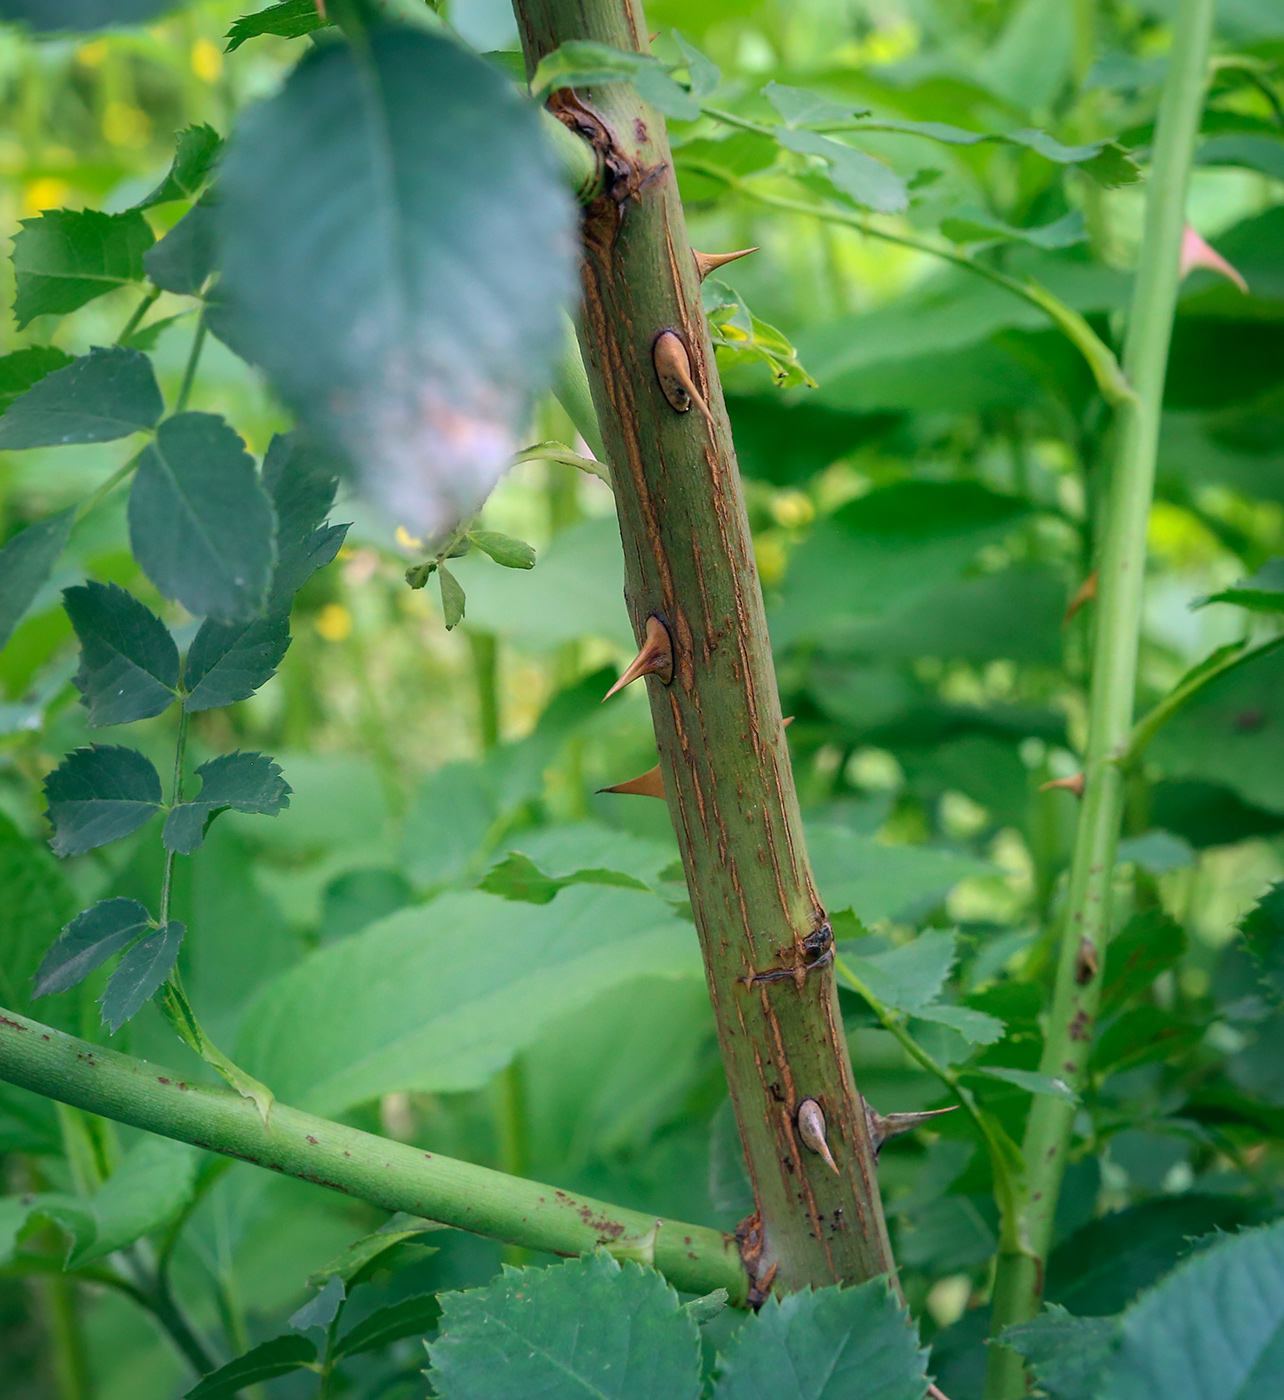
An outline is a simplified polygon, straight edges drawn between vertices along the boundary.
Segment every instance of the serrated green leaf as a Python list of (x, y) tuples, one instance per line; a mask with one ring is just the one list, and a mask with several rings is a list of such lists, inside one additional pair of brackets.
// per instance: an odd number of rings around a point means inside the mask
[(268, 611), (287, 610), (295, 594), (316, 571), (332, 562), (342, 547), (349, 525), (341, 524), (321, 527), (305, 539), (296, 543), (285, 543), (279, 550), (268, 601)]
[(310, 537), (322, 524), (333, 505), (338, 483), (338, 472), (335, 463), (301, 435), (296, 433), (274, 435), (263, 460), (262, 479), (278, 519), (278, 538), (282, 543), (302, 541)]
[(302, 1333), (314, 1327), (328, 1328), (337, 1316), (346, 1299), (346, 1290), (342, 1279), (336, 1275), (330, 1277), (315, 1295), (289, 1318), (289, 1326)]
[(891, 1294), (886, 1279), (875, 1279), (854, 1288), (834, 1287), (771, 1298), (737, 1331), (720, 1363), (720, 1374), (713, 1391), (714, 1400), (777, 1400), (785, 1395), (798, 1400), (922, 1400), (926, 1387), (926, 1351), (920, 1347), (907, 1311)]
[(468, 539), (497, 563), (505, 567), (519, 569), (529, 569), (534, 567), (536, 562), (536, 550), (523, 541), (495, 531), (476, 529), (469, 531)]
[(1248, 951), (1262, 974), (1265, 988), (1276, 1003), (1284, 1003), (1284, 881), (1275, 884), (1240, 922), (1239, 930)]
[(88, 727), (122, 724), (161, 714), (176, 697), (179, 668), (178, 650), (171, 635), (160, 619), (130, 593), (114, 584), (103, 585), (93, 581), (63, 591), (64, 607), (81, 643), (80, 665), (74, 680), (88, 714)]
[(815, 132), (778, 126), (775, 131), (776, 140), (787, 149), (800, 154), (820, 157), (828, 164), (831, 183), (860, 206), (881, 213), (900, 213), (908, 207), (909, 195), (905, 179), (878, 160), (855, 148)]
[(1106, 1368), (1106, 1380), (1097, 1393), (1098, 1400), (1265, 1400), (1278, 1392), (1279, 1379), (1284, 1373), (1284, 1222), (1217, 1240), (1184, 1262), (1128, 1308), (1119, 1321), (1119, 1346)]
[(228, 31), (225, 52), (231, 53), (249, 39), (263, 35), (270, 35), (287, 38), (301, 37), (329, 25), (331, 21), (324, 19), (313, 0), (281, 0), (281, 2), (237, 19)]
[(248, 621), (264, 605), (275, 561), (273, 509), (240, 438), (221, 417), (203, 413), (183, 413), (162, 422), (155, 441), (142, 454), (129, 501), (130, 540), (138, 562), (164, 595), (178, 600), (192, 613), (225, 622)]
[(180, 921), (170, 920), (167, 924), (144, 937), (127, 952), (113, 974), (100, 1001), (103, 1022), (113, 1035), (145, 1005), (159, 989), (173, 970), (186, 929)]
[(1007, 1030), (1004, 1023), (996, 1017), (970, 1007), (941, 1003), (936, 1003), (920, 1007), (912, 1013), (917, 1019), (945, 1025), (955, 1030), (971, 1044), (988, 1045), (1001, 1040)]
[(726, 1289), (720, 1288), (711, 1293), (694, 1299), (684, 1305), (684, 1309), (698, 1325), (703, 1325), (724, 1311), (729, 1301), (729, 1295)]
[(560, 890), (574, 884), (595, 884), (620, 888), (647, 889), (646, 883), (626, 873), (607, 869), (592, 868), (575, 871), (565, 876), (552, 877), (544, 873), (529, 857), (519, 852), (509, 852), (502, 861), (492, 867), (478, 884), (478, 888), (506, 899), (542, 904), (550, 902)]
[(209, 179), (222, 147), (222, 138), (209, 124), (201, 123), (180, 130), (176, 135), (176, 152), (170, 168), (163, 180), (151, 193), (133, 207), (142, 210), (175, 200), (190, 200), (197, 197)]
[(865, 957), (851, 957), (846, 960), (853, 970), (883, 1004), (893, 1009), (916, 1013), (937, 999), (957, 958), (957, 934), (938, 930), (927, 930), (909, 943), (885, 952)]
[(441, 1314), (441, 1307), (436, 1295), (418, 1294), (379, 1308), (356, 1325), (335, 1343), (334, 1356), (339, 1357), (358, 1355), (408, 1337), (425, 1335), (435, 1329)]
[(274, 675), (290, 644), (288, 612), (279, 611), (248, 623), (222, 623), (207, 619), (200, 627), (186, 656), (183, 669), (184, 709), (192, 713), (233, 704), (252, 695)]
[(1094, 1400), (1107, 1366), (1118, 1344), (1119, 1328), (1116, 1318), (1074, 1317), (1059, 1305), (1049, 1305), (1039, 1317), (1027, 1323), (1009, 1327), (1002, 1334), (1002, 1341), (1025, 1358), (1035, 1378), (1053, 1400)]
[(242, 812), (274, 816), (289, 805), (290, 786), (283, 779), (279, 765), (261, 753), (234, 752), (207, 761), (196, 770), (203, 783), (198, 798), (176, 804), (167, 818), (162, 838), (167, 849), (180, 854), (189, 854), (201, 845), (210, 822), (219, 812), (230, 809)]
[(69, 509), (31, 525), (8, 540), (0, 552), (0, 647), (4, 646), (50, 576), (69, 538), (75, 519), (75, 509)]
[(36, 973), (33, 997), (40, 997), (64, 991), (81, 981), (110, 957), (125, 948), (153, 925), (150, 916), (142, 904), (133, 899), (118, 897), (100, 901), (80, 914), (68, 924), (47, 952)]
[(46, 211), (37, 218), (24, 220), (13, 244), (13, 260), (17, 284), (14, 312), (20, 329), (42, 314), (65, 314), (118, 287), (144, 278), (143, 255), (155, 240), (141, 212), (107, 214), (93, 210), (56, 210)]
[[(511, 459), (533, 395), (547, 384), (563, 340), (562, 309), (572, 288), (574, 211), (534, 110), (492, 66), (441, 35), (387, 26), (375, 29), (361, 57), (347, 45), (320, 45), (299, 64), (278, 96), (247, 113), (232, 139), (219, 177), (221, 273), (212, 324), (221, 338), (262, 369), (315, 435), (344, 455), (373, 499), (416, 536), (433, 537), (477, 509)], [(316, 209), (327, 209), (326, 238), (312, 237)]]
[(51, 843), (56, 855), (77, 855), (133, 832), (160, 808), (162, 801), (160, 778), (150, 760), (136, 750), (120, 746), (93, 745), (72, 751), (45, 779), (44, 788), (49, 818), (56, 830)]
[(47, 375), (72, 363), (74, 358), (58, 348), (50, 346), (30, 346), (0, 357), (0, 414), (6, 412), (11, 403)]
[(145, 255), (143, 260), (145, 271), (153, 283), (164, 290), (188, 296), (198, 296), (214, 267), (217, 253), (217, 217), (213, 196), (208, 193), (186, 213)]
[(202, 1378), (198, 1385), (186, 1393), (185, 1400), (230, 1400), (246, 1387), (260, 1384), (295, 1371), (314, 1362), (317, 1355), (316, 1345), (307, 1337), (295, 1334), (288, 1334), (267, 1341)]
[(975, 1072), (1005, 1081), (1033, 1094), (1041, 1094), (1074, 1102), (1078, 1102), (1078, 1095), (1061, 1079), (1035, 1072), (999, 1066), (979, 1066)]
[(92, 348), (90, 353), (47, 375), (10, 405), (0, 421), (0, 451), (48, 446), (111, 441), (153, 428), (165, 409), (149, 358), (139, 351), (122, 347)]
[(466, 600), (464, 591), (452, 573), (442, 564), (438, 564), (436, 571), (438, 578), (446, 630), (451, 630), (462, 621), (465, 614)]
[(665, 65), (654, 56), (616, 49), (595, 41), (572, 39), (541, 59), (531, 82), (532, 93), (537, 96), (554, 89), (586, 87), (618, 81), (631, 81), (641, 96), (664, 115), (678, 120), (695, 121), (701, 116), (701, 108), (691, 95), (671, 78)]
[(696, 1400), (700, 1393), (698, 1327), (681, 1307), (676, 1293), (657, 1272), (632, 1263), (621, 1265), (602, 1251), (543, 1269), (510, 1270), (486, 1288), (443, 1295), (440, 1337), (429, 1345), (430, 1381), (441, 1400), (527, 1400), (534, 1395), (610, 1396), (614, 1400)]

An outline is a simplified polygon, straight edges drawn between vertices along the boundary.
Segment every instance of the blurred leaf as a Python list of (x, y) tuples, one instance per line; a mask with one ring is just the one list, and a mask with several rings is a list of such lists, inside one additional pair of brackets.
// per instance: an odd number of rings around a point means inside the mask
[(811, 131), (779, 127), (775, 131), (776, 140), (787, 149), (798, 153), (822, 158), (828, 166), (830, 179), (836, 188), (848, 196), (858, 205), (878, 213), (901, 213), (908, 207), (909, 198), (906, 180), (880, 161), (844, 143)]
[(64, 606), (81, 643), (80, 666), (74, 680), (88, 714), (87, 723), (90, 728), (127, 723), (161, 714), (176, 697), (179, 665), (178, 650), (165, 624), (130, 593), (114, 584), (104, 585), (91, 581), (84, 585), (63, 590)]
[(92, 1199), (92, 1209), (98, 1224), (93, 1242), (77, 1250), (68, 1262), (74, 1267), (101, 1259), (170, 1223), (187, 1204), (195, 1184), (199, 1153), (188, 1144), (146, 1135), (127, 1151)]
[(1284, 613), (1284, 559), (1274, 558), (1268, 560), (1248, 579), (1228, 589), (1222, 590), (1198, 601), (1193, 607), (1202, 607), (1214, 603), (1228, 603), (1237, 605), (1251, 611), (1267, 613)]
[(222, 140), (216, 131), (206, 123), (199, 123), (176, 132), (176, 151), (171, 167), (159, 185), (133, 208), (141, 210), (175, 200), (191, 200), (197, 197), (209, 179), (221, 150)]
[(955, 1030), (971, 1044), (984, 1045), (992, 1044), (1003, 1038), (1006, 1028), (1003, 1022), (996, 1017), (970, 1007), (939, 1003), (919, 1007), (912, 1013), (917, 1019), (945, 1025)]
[(837, 826), (809, 822), (806, 836), (815, 874), (824, 901), (833, 911), (849, 908), (865, 923), (900, 916), (913, 909), (922, 909), (936, 903), (962, 878), (989, 873), (991, 868), (976, 858), (929, 846), (889, 845)]
[(189, 649), (183, 665), (184, 709), (192, 713), (233, 704), (253, 694), (274, 675), (290, 644), (288, 613), (279, 611), (247, 623), (222, 623), (211, 620), (203, 621)]
[(315, 1327), (328, 1328), (337, 1316), (346, 1299), (344, 1281), (337, 1274), (329, 1277), (317, 1293), (289, 1318), (289, 1326), (301, 1333)]
[(604, 1251), (544, 1268), (510, 1271), (485, 1288), (443, 1295), (439, 1338), (429, 1345), (430, 1381), (441, 1400), (526, 1400), (534, 1394), (627, 1396), (629, 1400), (697, 1400), (700, 1394), (699, 1335), (695, 1321), (681, 1307), (676, 1293), (657, 1272), (632, 1263), (621, 1266)]
[(294, 595), (313, 574), (333, 561), (344, 542), (349, 526), (342, 524), (318, 528), (303, 540), (293, 543), (281, 542), (268, 600), (268, 610), (288, 609)]
[(69, 539), (75, 518), (75, 509), (68, 509), (29, 526), (8, 540), (0, 551), (0, 648), (7, 644), (14, 631), (48, 579)]
[(1079, 1096), (1061, 1079), (1039, 1073), (1012, 1068), (993, 1066), (979, 1066), (976, 1072), (1013, 1084), (1030, 1093), (1050, 1096), (1076, 1102)]
[(248, 621), (264, 604), (274, 561), (274, 512), (240, 438), (220, 416), (202, 413), (183, 413), (162, 422), (155, 441), (143, 452), (129, 500), (130, 540), (138, 562), (165, 597), (176, 598), (192, 613), (225, 622)]
[(721, 1314), (727, 1307), (730, 1295), (726, 1289), (720, 1288), (709, 1294), (698, 1297), (683, 1305), (686, 1312), (701, 1326)]
[(858, 116), (868, 116), (868, 110), (856, 110), (849, 104), (835, 102), (809, 90), (777, 83), (773, 80), (764, 87), (761, 94), (769, 100), (788, 128), (846, 121)]
[(348, 871), (332, 880), (325, 891), (319, 940), (324, 944), (348, 936), (414, 902), (414, 893), (408, 881), (398, 871), (382, 868), (367, 868)]
[(845, 960), (879, 1000), (892, 1009), (915, 1012), (933, 1002), (941, 992), (957, 957), (957, 935), (951, 932), (927, 930), (908, 943), (885, 952), (862, 957), (850, 956)]
[(140, 211), (106, 214), (98, 211), (57, 209), (45, 212), (36, 218), (23, 220), (13, 243), (13, 260), (17, 283), (14, 311), (20, 329), (42, 314), (65, 314), (120, 286), (143, 280), (143, 255), (155, 239)]
[(293, 1372), (316, 1361), (316, 1344), (302, 1335), (288, 1334), (267, 1341), (202, 1378), (198, 1384), (186, 1393), (185, 1400), (231, 1400), (245, 1387), (259, 1384)]
[(718, 67), (702, 52), (690, 43), (675, 29), (671, 35), (686, 61), (689, 75), (691, 95), (698, 99), (713, 94), (721, 80), (721, 73)]
[(702, 283), (702, 296), (714, 345), (731, 352), (725, 359), (729, 364), (763, 362), (770, 370), (776, 387), (781, 388), (803, 385), (814, 388), (816, 383), (799, 362), (796, 349), (782, 332), (753, 314), (740, 294), (716, 278), (706, 277)]
[(534, 568), (536, 561), (536, 552), (533, 547), (522, 541), (494, 531), (473, 529), (468, 532), (468, 539), (497, 563), (507, 568), (522, 569)]
[(991, 1199), (950, 1194), (940, 1196), (909, 1212), (910, 1218), (902, 1223), (897, 1235), (897, 1259), (901, 1264), (940, 1273), (969, 1269), (990, 1260), (997, 1247), (997, 1214)]
[(7, 1195), (0, 1198), (0, 1263), (7, 1262), (12, 1257), (20, 1233), (34, 1222), (43, 1220), (57, 1226), (67, 1238), (67, 1258), (91, 1246), (97, 1227), (92, 1208), (83, 1198), (51, 1192), (23, 1196)]
[(640, 96), (666, 116), (685, 121), (698, 120), (702, 109), (689, 93), (671, 78), (665, 66), (655, 56), (615, 49), (596, 41), (571, 40), (541, 59), (531, 82), (532, 95), (538, 96), (558, 88), (580, 88), (618, 81), (632, 81)]
[[(242, 356), (264, 368), (282, 396), (321, 437), (343, 452), (384, 512), (418, 536), (431, 537), (478, 508), (517, 448), (516, 431), (553, 370), (572, 284), (574, 211), (553, 155), (545, 146), (535, 111), (492, 66), (441, 35), (383, 26), (360, 55), (348, 45), (317, 46), (293, 71), (279, 95), (248, 113), (232, 138), (219, 176), (220, 282), (211, 324)], [(313, 238), (315, 210), (327, 209), (327, 237)]]
[(992, 91), (1009, 102), (1028, 111), (1042, 110), (1055, 102), (1070, 77), (1074, 36), (1072, 17), (1059, 0), (1018, 0), (1017, 4), (1007, 11), (1002, 29), (977, 64), (978, 76)]
[(152, 428), (163, 413), (164, 404), (149, 359), (135, 349), (94, 347), (90, 353), (47, 375), (13, 402), (0, 420), (0, 449), (12, 450), (57, 445), (110, 441)]
[(210, 822), (222, 811), (230, 809), (241, 812), (275, 816), (289, 804), (290, 787), (282, 777), (280, 766), (263, 754), (238, 751), (211, 759), (196, 770), (203, 783), (198, 798), (176, 804), (167, 818), (162, 837), (166, 849), (182, 854), (190, 854), (201, 845)]
[(738, 1329), (720, 1360), (720, 1373), (713, 1391), (714, 1400), (775, 1400), (787, 1394), (805, 1400), (921, 1400), (926, 1387), (926, 1351), (920, 1347), (908, 1314), (881, 1277), (853, 1288), (832, 1287), (795, 1293), (783, 1298), (774, 1295)]
[(133, 832), (161, 807), (162, 799), (160, 779), (152, 763), (136, 750), (119, 746), (94, 745), (73, 750), (45, 779), (44, 788), (49, 818), (54, 827), (53, 850), (60, 856), (79, 854)]
[(1186, 951), (1185, 930), (1160, 908), (1135, 913), (1110, 941), (1107, 950), (1103, 983), (1101, 1014), (1108, 1017), (1151, 985), (1160, 973), (1176, 965)]
[[(379, 1272), (392, 1265), (405, 1245), (413, 1243), (419, 1248), (422, 1235), (444, 1228), (434, 1223), (399, 1213), (390, 1218), (381, 1228), (357, 1240), (335, 1259), (308, 1278), (308, 1286), (320, 1288), (331, 1278), (339, 1278), (348, 1291), (371, 1280)], [(435, 1253), (435, 1249), (422, 1246), (424, 1255)]]
[(108, 983), (101, 1001), (103, 1022), (113, 1034), (148, 1002), (173, 971), (186, 930), (182, 923), (171, 919), (167, 924), (142, 938), (123, 958)]
[(69, 923), (49, 949), (37, 970), (33, 997), (45, 996), (66, 990), (81, 981), (110, 957), (125, 948), (152, 926), (152, 921), (145, 907), (136, 900), (120, 897), (101, 900)]
[(1194, 164), (1202, 166), (1226, 166), (1239, 167), (1257, 171), (1275, 180), (1284, 180), (1284, 141), (1276, 138), (1246, 134), (1228, 134), (1213, 137), (1203, 142), (1194, 154)]
[(0, 959), (0, 1002), (10, 1008), (25, 1012), (33, 998), (33, 980), (45, 956), (76, 909), (75, 897), (63, 873), (43, 843), (23, 833), (6, 817), (0, 817), (0, 887), (5, 893), (0, 905), (0, 947), (5, 951)]
[(246, 1016), (237, 1058), (287, 1100), (314, 1111), (331, 1112), (394, 1090), (456, 1092), (479, 1087), (551, 1021), (614, 986), (643, 974), (687, 976), (698, 972), (698, 956), (689, 925), (673, 917), (659, 898), (639, 891), (579, 886), (562, 891), (549, 906), (516, 903), (478, 892), (442, 895), (426, 905), (404, 909), (362, 931), (311, 954), (304, 962), (261, 988)]
[(1118, 1348), (1108, 1366), (1099, 1400), (1208, 1400), (1212, 1397), (1267, 1395), (1284, 1362), (1284, 1226), (1284, 1221), (1216, 1241), (1183, 1263), (1122, 1315)]
[(941, 222), (940, 230), (950, 240), (957, 243), (1017, 241), (1048, 249), (1065, 248), (1082, 242), (1088, 237), (1082, 211), (1075, 209), (1051, 223), (1036, 227), (1013, 227), (978, 207), (962, 207)]
[(0, 414), (4, 413), (13, 401), (50, 373), (73, 363), (73, 357), (58, 348), (50, 346), (29, 346), (0, 357)]
[(647, 885), (630, 875), (607, 869), (583, 869), (559, 878), (549, 877), (528, 857), (518, 852), (509, 852), (502, 861), (492, 867), (478, 884), (478, 888), (506, 899), (541, 904), (549, 904), (560, 890), (574, 884), (602, 885), (620, 888), (647, 889)]
[(146, 273), (153, 283), (164, 290), (183, 295), (198, 296), (215, 265), (217, 253), (217, 214), (214, 200), (211, 194), (205, 196), (196, 204), (145, 254), (143, 262)]
[(1138, 1006), (1127, 1011), (1103, 1030), (1093, 1048), (1092, 1061), (1093, 1072), (1102, 1078), (1157, 1061), (1176, 1063), (1204, 1038), (1205, 1027), (1156, 1006)]
[(465, 615), (466, 597), (463, 589), (444, 564), (439, 564), (436, 570), (438, 577), (445, 627), (449, 631), (459, 624)]
[(1195, 864), (1195, 852), (1187, 841), (1171, 832), (1160, 829), (1153, 829), (1138, 836), (1127, 838), (1119, 843), (1117, 859), (1121, 862), (1130, 862), (1155, 875), (1163, 874)]
[(231, 53), (249, 39), (263, 35), (272, 35), (287, 38), (301, 37), (329, 25), (331, 21), (323, 17), (313, 0), (282, 0), (264, 9), (239, 18), (234, 21), (226, 36), (228, 40), (225, 51)]
[(1262, 975), (1262, 983), (1277, 1004), (1284, 1004), (1284, 881), (1276, 883), (1240, 921), (1239, 930), (1245, 946)]
[(333, 1352), (336, 1358), (357, 1355), (385, 1346), (407, 1337), (422, 1337), (436, 1328), (442, 1309), (437, 1297), (431, 1294), (418, 1294), (379, 1308), (358, 1323), (336, 1342)]
[(1119, 1326), (1114, 1318), (1073, 1318), (1063, 1307), (1053, 1304), (1032, 1321), (1007, 1328), (1002, 1334), (1003, 1342), (1025, 1357), (1035, 1378), (1053, 1400), (1092, 1400), (1097, 1394), (1107, 1366), (1119, 1343)]

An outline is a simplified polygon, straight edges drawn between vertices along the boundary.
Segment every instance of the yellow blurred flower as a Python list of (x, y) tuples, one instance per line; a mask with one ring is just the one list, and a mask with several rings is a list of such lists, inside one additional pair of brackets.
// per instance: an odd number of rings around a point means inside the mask
[(143, 110), (126, 103), (113, 101), (107, 104), (102, 119), (102, 129), (105, 140), (114, 145), (131, 148), (141, 148), (147, 144), (152, 134), (152, 122)]
[(41, 177), (32, 181), (26, 186), (23, 196), (23, 216), (34, 216), (46, 210), (62, 207), (71, 193), (71, 187), (66, 181), (56, 177)]
[(411, 535), (404, 525), (399, 524), (395, 531), (395, 538), (398, 545), (407, 550), (422, 549), (423, 541)]
[(195, 40), (192, 46), (190, 60), (192, 72), (204, 82), (212, 84), (220, 78), (223, 70), (223, 55), (218, 46), (209, 39), (203, 37)]
[(314, 624), (318, 633), (326, 640), (332, 642), (342, 642), (350, 637), (352, 630), (352, 616), (346, 607), (337, 603), (328, 603), (319, 611)]
[(783, 542), (774, 535), (760, 535), (754, 539), (754, 550), (759, 574), (763, 583), (769, 586), (779, 582), (784, 575), (787, 561), (787, 554)]
[(102, 65), (108, 54), (109, 50), (107, 40), (100, 38), (80, 45), (76, 51), (76, 60), (83, 66), (89, 68), (96, 68)]
[(778, 524), (786, 528), (796, 528), (810, 523), (815, 517), (815, 507), (810, 498), (799, 490), (784, 490), (776, 493), (772, 498), (770, 506), (772, 516)]

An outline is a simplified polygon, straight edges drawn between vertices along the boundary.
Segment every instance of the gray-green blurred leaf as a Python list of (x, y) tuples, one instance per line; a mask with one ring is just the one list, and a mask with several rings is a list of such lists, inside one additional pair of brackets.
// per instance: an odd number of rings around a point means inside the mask
[(182, 295), (195, 296), (199, 294), (214, 267), (217, 253), (216, 238), (216, 211), (212, 196), (207, 194), (185, 214), (145, 255), (143, 260), (146, 273), (153, 283), (164, 290)]
[(812, 131), (778, 127), (775, 132), (776, 140), (787, 149), (801, 154), (820, 157), (828, 164), (831, 183), (860, 206), (879, 213), (901, 213), (908, 207), (909, 195), (905, 179), (880, 161), (844, 143)]
[(438, 576), (443, 613), (446, 629), (451, 630), (464, 619), (466, 605), (466, 597), (463, 589), (453, 575), (443, 564), (439, 564), (436, 571)]
[(75, 509), (68, 509), (31, 525), (8, 540), (0, 551), (0, 647), (4, 646), (50, 576), (69, 538), (75, 518)]
[(1006, 1328), (1002, 1341), (1026, 1358), (1033, 1376), (1053, 1400), (1092, 1400), (1097, 1394), (1108, 1363), (1119, 1344), (1119, 1326), (1116, 1319), (1097, 1317), (1075, 1318), (1059, 1305), (1049, 1305), (1041, 1315), (1030, 1322)]
[(327, 1279), (318, 1292), (289, 1318), (289, 1325), (297, 1331), (304, 1332), (314, 1327), (327, 1328), (334, 1320), (347, 1297), (343, 1279), (336, 1274)]
[(70, 1261), (73, 1267), (105, 1257), (171, 1222), (190, 1200), (198, 1163), (198, 1151), (187, 1144), (147, 1135), (130, 1148), (91, 1200), (98, 1228), (92, 1244), (74, 1253)]
[(1033, 1094), (1045, 1095), (1070, 1101), (1077, 1102), (1079, 1096), (1061, 1079), (1035, 1072), (1006, 1067), (990, 1066), (980, 1066), (977, 1072), (1012, 1084)]

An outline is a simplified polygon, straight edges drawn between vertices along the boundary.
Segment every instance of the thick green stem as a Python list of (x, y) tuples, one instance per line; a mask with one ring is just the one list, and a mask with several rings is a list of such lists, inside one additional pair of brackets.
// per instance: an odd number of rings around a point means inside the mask
[[(1083, 1083), (1099, 1001), (1113, 875), (1124, 796), (1124, 771), (1132, 730), (1143, 597), (1147, 524), (1151, 503), (1165, 374), (1177, 296), (1187, 185), (1206, 84), (1213, 0), (1184, 0), (1174, 22), (1173, 46), (1159, 111), (1141, 257), (1133, 294), (1123, 365), (1134, 395), (1121, 405), (1103, 535), (1082, 804), (1071, 870), (1065, 924), (1041, 1070), (1079, 1089)], [(1076, 1106), (1067, 1100), (1040, 1095), (1034, 1099), (1024, 1145), (1029, 1194), (1027, 1233), (1030, 1255), (1000, 1260), (995, 1289), (994, 1332), (1035, 1315), (1042, 1293), (1042, 1260), (1046, 1259)], [(1021, 1361), (1007, 1348), (992, 1346), (985, 1394), (993, 1400), (1025, 1394)]]
[[(639, 642), (652, 615), (664, 622), (673, 641), (673, 680), (647, 679), (663, 777), (702, 947), (727, 1078), (758, 1208), (741, 1233), (757, 1287), (784, 1292), (893, 1272), (865, 1113), (853, 1081), (828, 955), (830, 931), (809, 868), (738, 470), (663, 119), (625, 82), (588, 90), (554, 92), (549, 105), (566, 124), (604, 153), (609, 188), (585, 209), (581, 340), (590, 388), (612, 473), (626, 564), (626, 598)], [(647, 27), (637, 0), (515, 0), (528, 69), (566, 40), (594, 40), (622, 50), (648, 52)], [(820, 1104), (838, 1174), (797, 1135), (796, 1113), (808, 1098)]]
[(119, 1122), (337, 1190), (391, 1211), (401, 1211), (535, 1250), (570, 1256), (604, 1246), (619, 1257), (649, 1261), (683, 1291), (705, 1294), (722, 1286), (739, 1305), (747, 1299), (749, 1282), (734, 1241), (717, 1230), (660, 1219), (435, 1154), (276, 1104), (267, 1125), (253, 1104), (231, 1090), (190, 1083), (156, 1065), (75, 1038), (10, 1011), (0, 1009), (0, 1080)]

